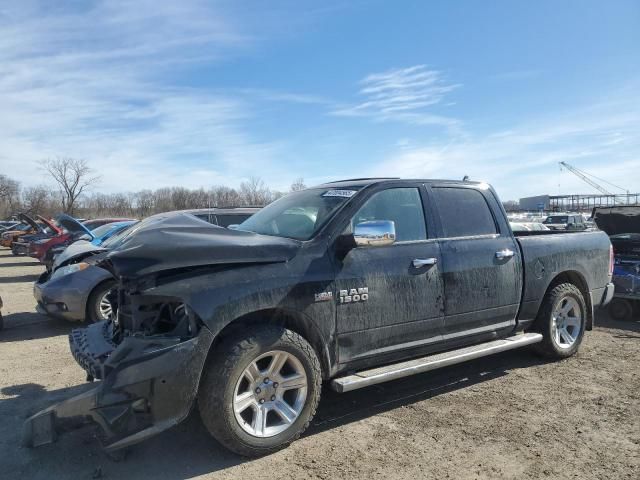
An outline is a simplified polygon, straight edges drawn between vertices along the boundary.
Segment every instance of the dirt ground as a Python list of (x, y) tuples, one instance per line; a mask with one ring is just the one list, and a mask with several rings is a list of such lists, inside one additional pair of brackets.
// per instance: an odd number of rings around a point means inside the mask
[(38, 410), (89, 388), (83, 372), (68, 353), (67, 334), (74, 325), (35, 314), (32, 283), (43, 269), (34, 260), (12, 256), (5, 248), (0, 251), (0, 295), (4, 301), (5, 330), (0, 333), (0, 478), (12, 479), (91, 478), (189, 479), (194, 478), (287, 478), (486, 479), (508, 478), (593, 479), (640, 479), (640, 321), (618, 323), (599, 315), (597, 328), (587, 335), (578, 356), (559, 363), (546, 363), (527, 351), (511, 352), (347, 394), (337, 394), (325, 389), (317, 417), (303, 438), (284, 451), (259, 459), (247, 460), (221, 449), (201, 425), (196, 412), (181, 425), (133, 448), (124, 460), (116, 462), (102, 454), (91, 426), (64, 435), (54, 444), (31, 450), (20, 446), (22, 420)]

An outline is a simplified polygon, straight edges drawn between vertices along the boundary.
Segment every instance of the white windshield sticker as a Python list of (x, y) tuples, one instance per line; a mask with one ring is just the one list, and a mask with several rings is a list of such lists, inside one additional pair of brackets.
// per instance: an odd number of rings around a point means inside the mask
[(321, 195), (324, 197), (340, 197), (349, 198), (353, 196), (353, 195), (357, 193), (357, 191), (353, 190), (330, 190)]

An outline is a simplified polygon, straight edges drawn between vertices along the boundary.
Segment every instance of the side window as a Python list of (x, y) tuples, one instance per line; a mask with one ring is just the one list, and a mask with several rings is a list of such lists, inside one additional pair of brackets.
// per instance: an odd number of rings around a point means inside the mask
[(460, 237), (491, 234), (497, 234), (496, 224), (490, 209), (482, 193), (474, 189), (442, 187), (433, 189), (433, 193), (440, 215), (444, 237)]
[(389, 220), (395, 222), (396, 234), (396, 242), (423, 240), (427, 238), (423, 207), (421, 198), (418, 188), (393, 188), (376, 193), (366, 202), (354, 216), (351, 223), (352, 228), (359, 223), (374, 220)]

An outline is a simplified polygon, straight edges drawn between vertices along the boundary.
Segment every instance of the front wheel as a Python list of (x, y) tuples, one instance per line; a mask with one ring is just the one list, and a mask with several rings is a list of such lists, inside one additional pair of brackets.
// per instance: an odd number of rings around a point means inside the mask
[(296, 333), (281, 327), (263, 325), (247, 327), (253, 331), (237, 334), (224, 339), (207, 363), (198, 395), (198, 404), (202, 420), (209, 431), (223, 446), (241, 455), (253, 457), (273, 452), (286, 446), (299, 437), (308, 426), (315, 413), (320, 397), (321, 374), (319, 361), (311, 345), (302, 337)]
[(542, 342), (534, 345), (534, 349), (544, 356), (552, 358), (566, 358), (576, 353), (582, 341), (585, 328), (587, 313), (586, 303), (582, 294), (575, 285), (567, 283), (557, 285), (546, 294), (535, 324), (536, 330), (544, 336)]
[(107, 281), (98, 285), (91, 293), (87, 301), (85, 319), (87, 323), (94, 323), (111, 319), (113, 314), (112, 306), (108, 298), (110, 292), (115, 286), (115, 281)]

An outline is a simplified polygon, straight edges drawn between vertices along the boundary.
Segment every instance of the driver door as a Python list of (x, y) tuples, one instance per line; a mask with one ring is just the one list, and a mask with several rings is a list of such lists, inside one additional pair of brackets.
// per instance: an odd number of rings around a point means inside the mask
[(443, 284), (440, 269), (440, 251), (437, 241), (429, 237), (425, 215), (425, 192), (420, 184), (408, 187), (404, 185), (397, 188), (389, 188), (372, 193), (352, 218), (348, 228), (352, 230), (358, 223), (375, 220), (394, 221), (396, 233), (396, 242), (386, 246), (363, 246), (352, 248), (342, 260), (337, 260), (336, 284), (338, 352), (339, 364), (387, 354), (391, 357), (407, 354), (409, 350), (422, 349), (441, 340), (441, 331), (443, 319)]

